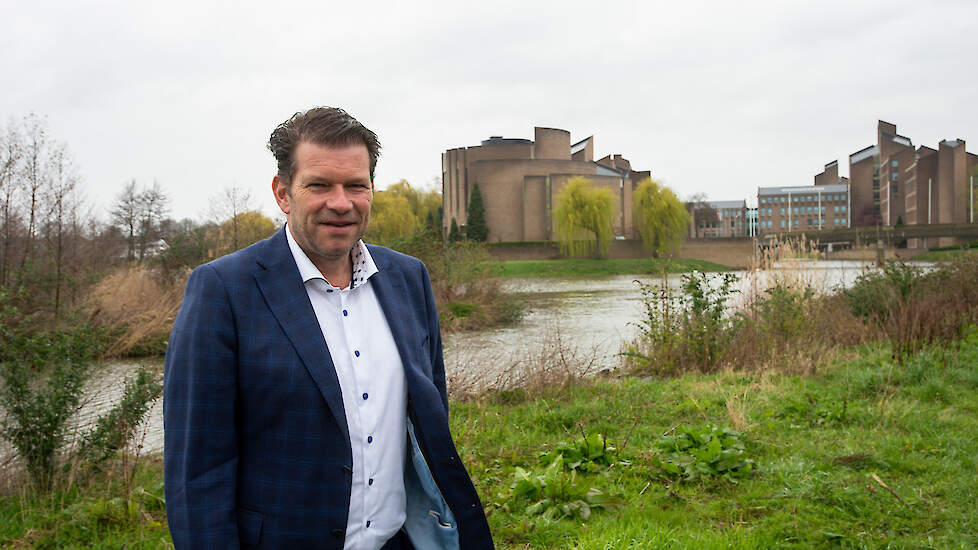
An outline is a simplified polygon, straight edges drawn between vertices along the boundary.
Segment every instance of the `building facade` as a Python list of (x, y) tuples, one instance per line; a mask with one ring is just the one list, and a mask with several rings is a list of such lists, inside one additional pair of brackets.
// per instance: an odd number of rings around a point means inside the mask
[(477, 146), (448, 149), (442, 156), (443, 230), (448, 233), (453, 219), (463, 231), (467, 223), (468, 207), (472, 189), (478, 184), (483, 201), (490, 242), (554, 241), (552, 212), (558, 194), (571, 178), (581, 176), (588, 178), (594, 185), (611, 190), (615, 196), (617, 209), (614, 230), (616, 236), (634, 239), (637, 235), (632, 223), (632, 193), (639, 182), (650, 177), (650, 171), (633, 171), (629, 161), (620, 155), (608, 155), (595, 162), (593, 135), (572, 144), (569, 132), (563, 129), (535, 127), (533, 140), (492, 136)]
[(690, 227), (689, 238), (730, 238), (751, 236), (751, 225), (746, 200), (731, 200), (729, 201), (707, 201), (691, 203), (687, 206), (690, 217)]
[(850, 227), (850, 215), (851, 211), (849, 185), (836, 183), (811, 186), (781, 187), (762, 187), (758, 189), (757, 226), (758, 234), (827, 229), (836, 229)]
[(849, 155), (853, 226), (887, 225), (943, 223), (973, 223), (975, 187), (978, 183), (974, 177), (978, 156), (967, 152), (963, 139), (942, 140), (936, 149), (924, 146), (915, 148), (911, 139), (898, 134), (896, 124), (878, 120), (877, 143)]

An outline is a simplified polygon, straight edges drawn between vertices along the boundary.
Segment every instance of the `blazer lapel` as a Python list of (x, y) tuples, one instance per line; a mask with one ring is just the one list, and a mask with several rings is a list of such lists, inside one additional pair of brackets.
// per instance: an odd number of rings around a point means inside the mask
[(266, 251), (259, 261), (261, 268), (255, 274), (255, 280), (270, 309), (313, 378), (349, 445), (350, 439), (339, 382), (325, 340), (288, 245), (283, 228), (267, 242)]
[[(416, 375), (413, 358), (409, 352), (408, 343), (416, 341), (410, 337), (412, 327), (403, 321), (410, 318), (409, 312), (405, 311), (406, 306), (402, 298), (405, 292), (405, 285), (402, 272), (387, 265), (378, 265), (378, 271), (371, 279), (371, 285), (385, 315), (405, 371), (409, 392), (413, 384), (412, 375)], [(373, 260), (377, 262), (376, 255)]]

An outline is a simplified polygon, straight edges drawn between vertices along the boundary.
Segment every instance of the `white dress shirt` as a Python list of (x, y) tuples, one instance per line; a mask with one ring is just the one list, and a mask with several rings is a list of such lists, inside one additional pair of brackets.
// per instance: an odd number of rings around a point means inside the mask
[(370, 284), (370, 279), (378, 270), (362, 240), (352, 249), (353, 271), (350, 285), (345, 290), (332, 286), (299, 246), (288, 229), (287, 239), (327, 345), (339, 381), (352, 447), (353, 468), (348, 520), (344, 550), (378, 549), (401, 528), (406, 517), (404, 480), (403, 476), (406, 452), (406, 383), (401, 360), (384, 313)]

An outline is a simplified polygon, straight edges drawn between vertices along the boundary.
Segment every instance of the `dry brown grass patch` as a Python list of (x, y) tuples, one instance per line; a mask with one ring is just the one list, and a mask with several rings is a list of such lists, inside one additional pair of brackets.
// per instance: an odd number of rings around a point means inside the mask
[(88, 299), (89, 318), (95, 324), (109, 328), (113, 336), (103, 353), (104, 357), (116, 357), (144, 353), (163, 352), (162, 346), (168, 336), (181, 303), (186, 277), (179, 277), (173, 283), (163, 283), (151, 270), (140, 267), (128, 267), (117, 270), (100, 281), (93, 289)]

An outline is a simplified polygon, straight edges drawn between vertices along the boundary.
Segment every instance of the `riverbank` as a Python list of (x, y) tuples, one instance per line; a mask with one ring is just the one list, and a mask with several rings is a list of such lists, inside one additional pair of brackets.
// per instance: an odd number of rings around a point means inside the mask
[[(951, 548), (978, 546), (978, 521), (973, 514), (973, 487), (978, 485), (978, 330), (960, 344), (928, 347), (901, 366), (891, 360), (889, 347), (874, 345), (840, 350), (809, 377), (725, 371), (714, 375), (686, 375), (675, 379), (603, 378), (529, 393), (519, 389), (452, 403), (452, 426), (459, 450), (485, 503), (498, 548), (674, 548), (879, 547), (880, 546)], [(80, 481), (70, 490), (39, 499), (22, 493), (5, 495), (0, 505), (0, 542), (5, 546), (166, 548), (170, 544), (160, 498), (162, 496), (162, 462), (157, 457), (142, 460), (127, 493), (123, 477), (114, 470)], [(724, 467), (721, 462), (663, 452), (662, 442), (690, 432), (709, 439), (708, 427), (731, 428), (741, 434), (719, 437), (716, 445), (743, 468)], [(580, 444), (583, 432), (590, 437), (592, 460), (574, 458), (565, 444), (564, 468), (545, 469), (563, 443)], [(668, 465), (689, 463), (694, 480), (682, 481), (668, 472)], [(547, 476), (551, 490), (535, 496), (531, 490), (538, 476)], [(589, 501), (590, 516), (583, 520), (580, 503)], [(594, 487), (609, 507), (601, 509), (598, 494), (586, 495)], [(565, 465), (581, 461), (574, 472)], [(696, 451), (708, 459), (709, 448)], [(564, 517), (563, 504), (574, 517)]]
[(933, 262), (948, 261), (965, 256), (974, 255), (978, 254), (978, 241), (962, 247), (950, 247), (939, 249), (933, 249), (915, 257), (914, 261), (928, 261)]
[(509, 278), (555, 277), (564, 276), (629, 275), (657, 275), (663, 273), (680, 273), (694, 271), (712, 272), (729, 271), (728, 267), (704, 260), (667, 258), (640, 258), (618, 259), (611, 258), (607, 259), (565, 259), (543, 260), (514, 260), (491, 263), (491, 274), (496, 277)]

